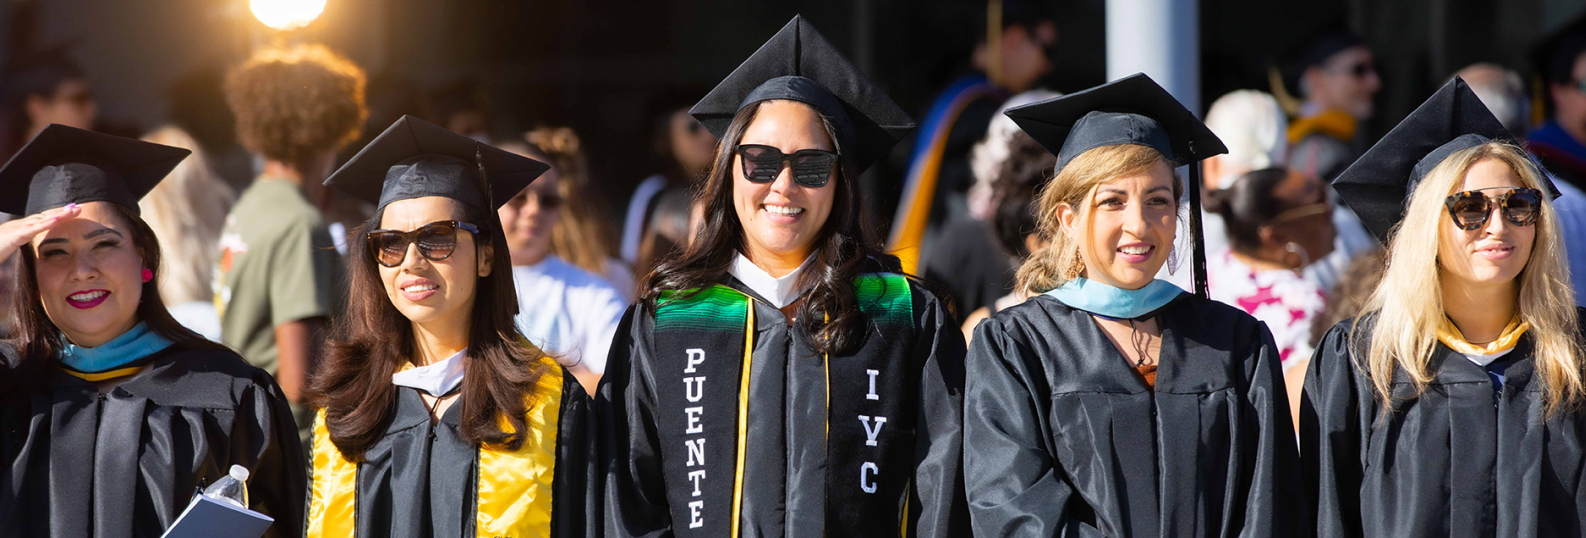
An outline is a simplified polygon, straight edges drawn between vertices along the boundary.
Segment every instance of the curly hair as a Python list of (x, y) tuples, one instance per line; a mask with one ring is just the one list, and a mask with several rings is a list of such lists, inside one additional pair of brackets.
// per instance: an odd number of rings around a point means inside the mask
[(368, 114), (365, 102), (366, 75), (356, 64), (322, 46), (309, 45), (283, 49), (265, 49), (228, 73), (225, 83), (226, 98), (235, 116), (238, 139), (248, 150), (269, 159), (295, 163), (327, 149), (338, 149), (357, 139)]

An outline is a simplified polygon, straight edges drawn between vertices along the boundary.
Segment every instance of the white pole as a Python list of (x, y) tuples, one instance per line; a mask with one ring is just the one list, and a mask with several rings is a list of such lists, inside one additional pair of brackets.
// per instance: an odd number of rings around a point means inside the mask
[(1197, 115), (1201, 115), (1198, 16), (1198, 0), (1107, 0), (1106, 13), (1107, 78), (1111, 81), (1139, 72), (1146, 73)]

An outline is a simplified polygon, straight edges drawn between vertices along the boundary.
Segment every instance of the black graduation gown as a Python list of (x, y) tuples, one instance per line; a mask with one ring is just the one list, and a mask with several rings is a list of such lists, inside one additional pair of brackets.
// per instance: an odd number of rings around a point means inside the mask
[[(1544, 420), (1541, 380), (1536, 377), (1531, 338), (1524, 336), (1510, 355), (1515, 359), (1506, 369), (1501, 394), (1497, 394), (1485, 369), (1438, 342), (1429, 363), (1434, 378), (1419, 397), (1406, 401), (1384, 421), (1370, 381), (1352, 362), (1347, 346), (1354, 345), (1358, 357), (1366, 356), (1365, 336), (1350, 344), (1353, 321), (1348, 319), (1328, 331), (1310, 364), (1301, 405), (1301, 440), (1308, 482), (1315, 488), (1319, 536), (1514, 537), (1580, 537), (1586, 528), (1586, 443), (1581, 412), (1563, 413)], [(1414, 387), (1402, 371), (1397, 371), (1393, 387), (1395, 399), (1409, 399)], [(1356, 329), (1367, 335), (1373, 316), (1367, 315)]]
[(0, 476), (0, 535), (68, 537), (159, 537), (188, 505), (198, 487), (219, 480), (235, 463), (251, 470), (247, 484), (251, 508), (275, 518), (265, 537), (295, 536), (301, 527), (306, 485), (304, 457), (287, 402), (273, 378), (230, 351), (188, 348), (178, 344), (150, 356), (150, 364), (104, 395), (91, 383), (51, 368), (42, 387), (4, 396), (0, 414), (0, 456), (5, 466)]
[[(663, 316), (641, 301), (630, 308), (619, 327), (598, 392), (605, 478), (607, 536), (967, 536), (967, 517), (962, 500), (961, 447), (962, 333), (935, 297), (899, 275), (886, 274), (867, 281), (882, 286), (856, 286), (856, 296), (869, 326), (864, 344), (852, 354), (824, 360), (780, 311), (733, 278), (713, 289), (713, 295), (682, 307), (681, 323), (662, 305)], [(721, 317), (692, 317), (714, 306), (725, 306)], [(746, 332), (752, 339), (752, 353), (744, 353)]]
[[(417, 389), (399, 386), (396, 409), (383, 437), (365, 452), (365, 461), (355, 463), (345, 460), (330, 441), (323, 425), (323, 410), (316, 416), (312, 486), (305, 536), (312, 538), (461, 537), (486, 536), (576, 538), (595, 535), (599, 521), (598, 479), (594, 477), (590, 398), (574, 377), (547, 358), (556, 370), (542, 376), (539, 388), (547, 400), (531, 400), (529, 426), (537, 428), (545, 417), (556, 417), (555, 428), (537, 432), (518, 453), (485, 450), (462, 439), (459, 423), (461, 404), (452, 404), (437, 423), (431, 420), (429, 409)], [(478, 529), (481, 520), (493, 520), (494, 528)]]
[(1154, 391), (1113, 346), (1089, 314), (1044, 295), (998, 313), (979, 326), (966, 362), (965, 467), (970, 508), (976, 536), (1261, 537), (1301, 535), (1307, 518), (1292, 426), (1277, 352), (1268, 328), (1243, 311), (1185, 294), (1161, 310), (1162, 343)]

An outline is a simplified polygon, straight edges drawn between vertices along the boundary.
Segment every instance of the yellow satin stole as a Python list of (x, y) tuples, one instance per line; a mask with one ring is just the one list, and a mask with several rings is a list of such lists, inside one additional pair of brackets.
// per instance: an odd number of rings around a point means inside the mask
[[(528, 409), (529, 430), (523, 446), (515, 452), (494, 444), (480, 448), (477, 491), (476, 535), (515, 538), (543, 537), (550, 536), (559, 416), (563, 385), (563, 370), (553, 359), (545, 357), (550, 370), (540, 377)], [(324, 423), (324, 410), (316, 414), (313, 443), (313, 480), (306, 537), (311, 538), (354, 537), (357, 464), (344, 458), (331, 441)]]

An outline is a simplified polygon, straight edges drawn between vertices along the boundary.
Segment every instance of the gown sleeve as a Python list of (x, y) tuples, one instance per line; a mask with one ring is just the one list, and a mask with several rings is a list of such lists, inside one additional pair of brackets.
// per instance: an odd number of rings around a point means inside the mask
[(561, 406), (558, 427), (557, 468), (553, 498), (559, 506), (554, 517), (555, 537), (599, 537), (603, 514), (601, 507), (601, 478), (598, 469), (594, 408), (591, 398), (576, 378), (564, 368)]
[(1081, 521), (1071, 513), (1071, 501), (1078, 501), (1076, 492), (1063, 477), (1047, 443), (1050, 433), (1042, 418), (1047, 416), (1046, 391), (1033, 381), (1040, 371), (1030, 368), (1040, 359), (1021, 356), (1021, 351), (995, 318), (978, 325), (967, 356), (964, 419), (964, 470), (970, 515), (975, 536), (1034, 536), (1101, 537), (1097, 528)]
[(1304, 490), (1292, 419), (1278, 349), (1270, 330), (1263, 324), (1257, 323), (1257, 342), (1246, 361), (1249, 386), (1244, 389), (1245, 416), (1255, 421), (1247, 427), (1257, 433), (1255, 463), (1244, 509), (1244, 520), (1240, 536), (1258, 537), (1273, 536), (1309, 536), (1310, 518)]
[(272, 516), (275, 520), (264, 536), (269, 537), (299, 536), (304, 526), (305, 500), (308, 489), (307, 465), (298, 434), (298, 429), (284, 394), (273, 379), (261, 371), (254, 380), (252, 419), (253, 427), (260, 431), (250, 432), (249, 439), (258, 439), (248, 447), (248, 459), (253, 461), (248, 482), (249, 500), (253, 510)]
[(1359, 536), (1361, 527), (1358, 493), (1362, 483), (1363, 468), (1359, 447), (1361, 417), (1349, 349), (1349, 320), (1330, 329), (1319, 345), (1309, 366), (1300, 405), (1300, 428), (1301, 450), (1304, 455), (1304, 483), (1308, 485), (1315, 508), (1316, 536), (1325, 538)]
[(598, 386), (595, 405), (599, 432), (601, 471), (604, 475), (605, 535), (609, 537), (663, 537), (672, 535), (671, 520), (662, 473), (661, 450), (654, 413), (656, 402), (652, 384), (645, 372), (649, 366), (651, 344), (649, 337), (653, 319), (641, 302), (630, 306), (617, 330), (608, 356), (607, 369)]
[(960, 328), (938, 300), (929, 300), (923, 310), (916, 350), (928, 353), (920, 377), (917, 428), (916, 463), (907, 522), (912, 536), (965, 536), (969, 534), (967, 504), (963, 493), (964, 475), (962, 468), (963, 440), (964, 339)]

